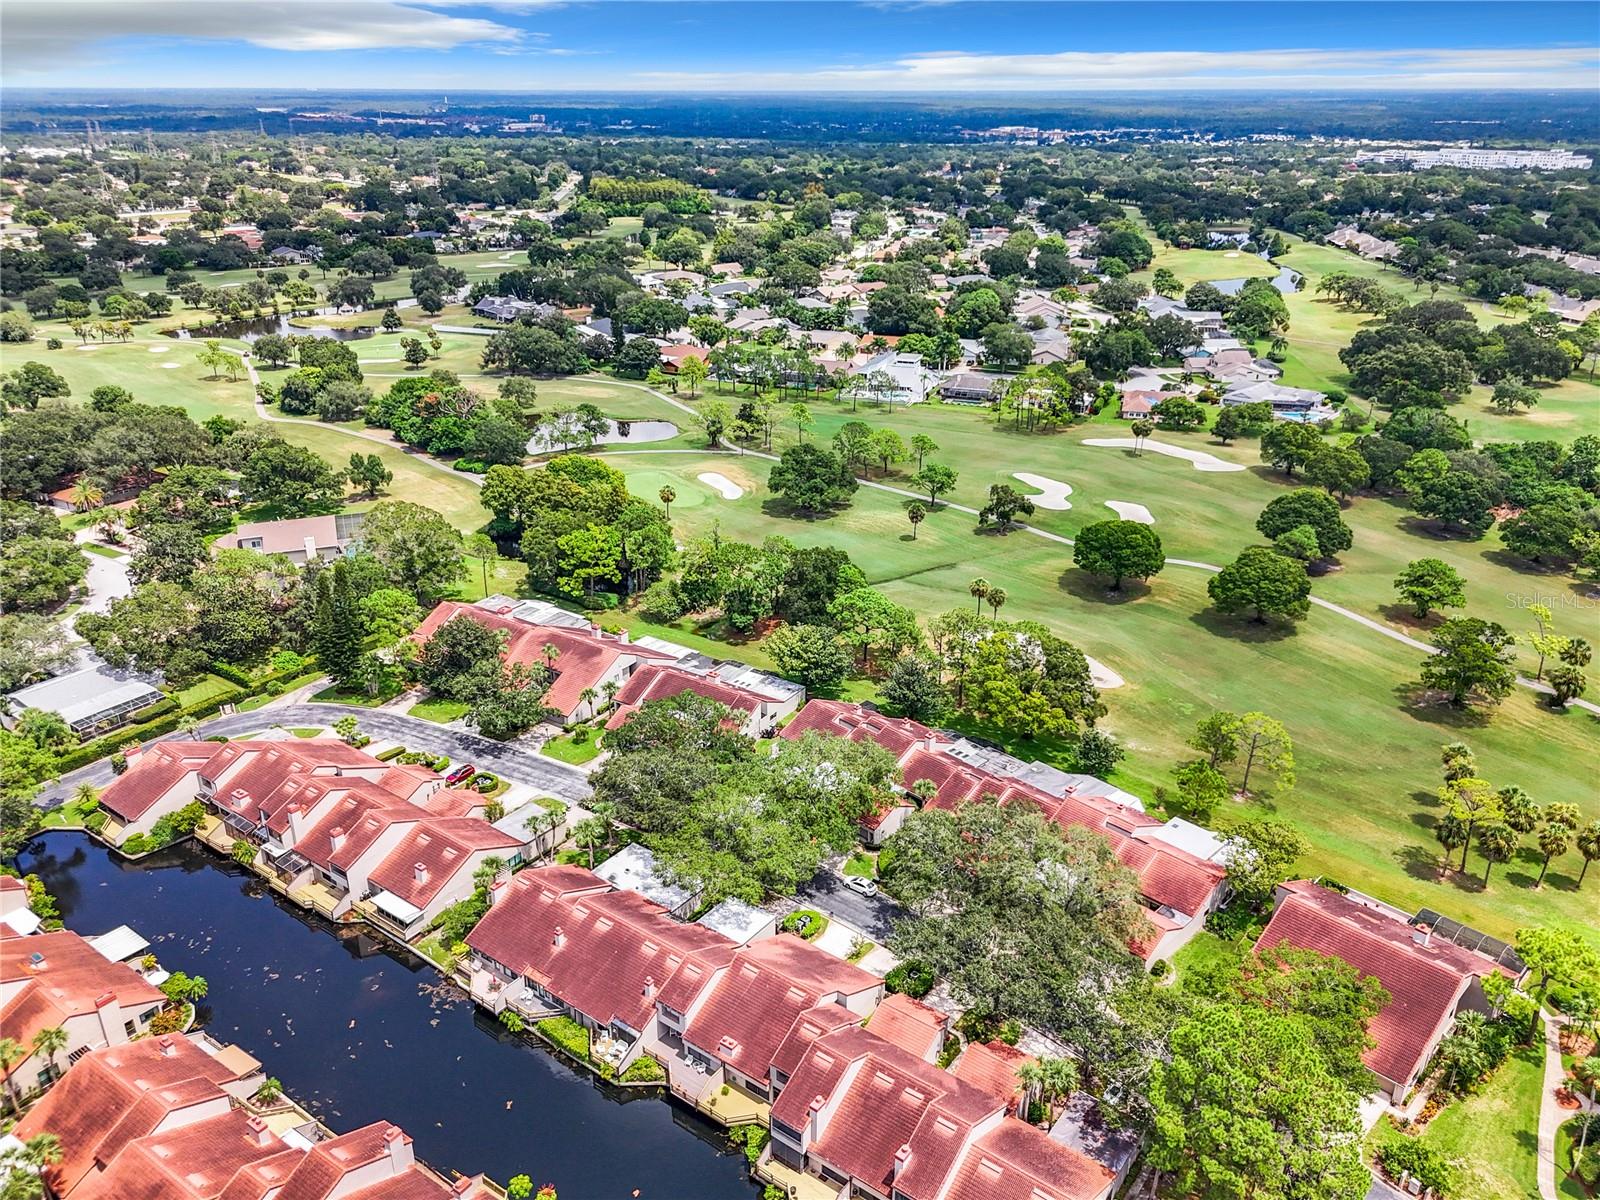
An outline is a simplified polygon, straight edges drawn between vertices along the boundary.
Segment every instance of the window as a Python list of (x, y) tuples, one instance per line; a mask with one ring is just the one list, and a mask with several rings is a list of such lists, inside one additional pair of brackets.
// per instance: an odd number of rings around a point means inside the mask
[(124, 1021), (124, 1028), (125, 1036), (131, 1039), (137, 1032), (136, 1023), (132, 1020)]

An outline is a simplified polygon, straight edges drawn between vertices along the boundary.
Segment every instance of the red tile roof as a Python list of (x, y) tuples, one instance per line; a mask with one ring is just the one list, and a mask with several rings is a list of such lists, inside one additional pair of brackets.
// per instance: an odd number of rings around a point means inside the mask
[(491, 908), (466, 939), (474, 950), (526, 977), (601, 1025), (619, 1020), (634, 1030), (643, 1032), (654, 1009), (655, 997), (692, 953), (732, 944), (726, 938), (702, 926), (677, 922), (660, 907), (632, 891), (571, 892), (585, 874), (603, 889), (609, 886), (589, 873), (564, 868), (523, 871), (496, 890)]
[(250, 1116), (241, 1108), (233, 1111), (136, 1140), (117, 1155), (103, 1175), (87, 1177), (73, 1194), (74, 1200), (211, 1200), (219, 1196), (239, 1171), (253, 1163), (282, 1154), (285, 1145), (265, 1127), (252, 1128)]
[(1010, 1111), (1015, 1109), (1017, 1101), (1024, 1087), (1017, 1074), (1025, 1064), (1036, 1061), (1033, 1057), (1015, 1047), (999, 1041), (992, 1041), (985, 1043), (970, 1043), (950, 1068), (957, 1077), (1005, 1103)]
[(557, 651), (552, 668), (556, 676), (545, 697), (546, 705), (568, 716), (582, 704), (582, 693), (589, 688), (598, 688), (605, 677), (624, 657), (634, 661), (670, 661), (673, 655), (623, 641), (619, 637), (596, 630), (579, 630), (536, 625), (474, 606), (446, 600), (434, 608), (412, 636), (419, 645), (425, 645), (436, 630), (458, 615), (506, 634), (504, 661), (544, 668), (547, 646)]
[(11, 997), (0, 1011), (0, 1029), (26, 1046), (38, 1031), (63, 1025), (71, 1017), (96, 1013), (102, 998), (112, 994), (121, 1007), (135, 1009), (166, 1002), (162, 993), (126, 964), (110, 962), (79, 935), (68, 930), (22, 937), (0, 928), (0, 985)]
[(798, 1018), (817, 1005), (837, 998), (846, 999), (881, 987), (881, 980), (793, 935), (782, 933), (738, 948), (726, 968), (713, 975), (708, 989), (694, 1007), (684, 1030), (685, 1040), (715, 1056), (746, 1076), (763, 1080), (778, 1048), (789, 1035)]
[(127, 772), (113, 780), (101, 793), (100, 800), (103, 807), (124, 822), (132, 822), (141, 817), (187, 775), (198, 770), (217, 751), (219, 744), (214, 742), (167, 741), (156, 744), (133, 758)]
[(396, 848), (368, 874), (369, 882), (419, 908), (424, 908), (465, 868), (479, 860), (476, 856), (486, 853), (508, 857), (522, 847), (522, 840), (498, 830), (486, 821), (471, 817), (429, 817), (406, 831)]
[[(64, 1156), (50, 1175), (58, 1193), (70, 1192), (97, 1161), (109, 1161), (112, 1138), (119, 1150), (136, 1125), (127, 1124), (138, 1111), (148, 1120), (150, 1098), (175, 1097), (173, 1108), (192, 1103), (197, 1083), (220, 1095), (220, 1085), (235, 1080), (235, 1074), (180, 1033), (102, 1048), (83, 1057), (20, 1121), (14, 1132), (24, 1140), (44, 1131), (59, 1137)], [(141, 1136), (155, 1127), (153, 1123), (130, 1136)]]
[(943, 1200), (1097, 1200), (1108, 1195), (1115, 1176), (1108, 1168), (1044, 1135), (1041, 1131), (1010, 1116), (984, 1135), (963, 1155)]
[(936, 1062), (950, 1017), (911, 997), (896, 993), (886, 996), (871, 1015), (869, 1027), (875, 1035), (917, 1057), (930, 1062)]
[(325, 1200), (350, 1173), (383, 1161), (390, 1155), (390, 1138), (395, 1137), (411, 1141), (399, 1128), (386, 1121), (379, 1121), (319, 1143), (307, 1152), (283, 1188), (273, 1200)]
[(1369, 1023), (1368, 1032), (1376, 1044), (1363, 1056), (1368, 1066), (1383, 1079), (1405, 1084), (1421, 1069), (1438, 1033), (1453, 1014), (1462, 993), (1473, 977), (1495, 972), (1493, 962), (1449, 943), (1416, 944), (1411, 926), (1330, 890), (1302, 881), (1283, 884), (1283, 896), (1256, 946), (1257, 951), (1286, 944), (1340, 958), (1363, 975), (1376, 978), (1392, 999)]
[(762, 700), (753, 694), (721, 683), (708, 677), (674, 667), (646, 663), (637, 668), (616, 695), (617, 710), (607, 722), (607, 728), (618, 728), (640, 706), (648, 701), (669, 698), (690, 691), (745, 714), (756, 712)]

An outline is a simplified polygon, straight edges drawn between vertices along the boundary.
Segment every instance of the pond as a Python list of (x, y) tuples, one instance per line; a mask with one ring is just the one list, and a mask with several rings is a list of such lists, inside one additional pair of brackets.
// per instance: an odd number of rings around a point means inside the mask
[[(1270, 281), (1280, 293), (1289, 294), (1297, 292), (1302, 275), (1289, 267), (1280, 267), (1278, 273)], [(1248, 281), (1247, 278), (1212, 280), (1212, 285), (1225, 295), (1237, 295)]]
[(205, 976), (210, 988), (200, 1014), (213, 1036), (242, 1045), (308, 1109), (339, 1132), (387, 1117), (414, 1137), (418, 1155), (440, 1170), (483, 1171), (501, 1182), (526, 1172), (537, 1186), (552, 1182), (565, 1200), (642, 1200), (751, 1200), (757, 1191), (719, 1128), (653, 1092), (619, 1091), (507, 1032), (443, 980), (430, 965), (363, 932), (329, 924), (275, 896), (259, 878), (197, 846), (181, 846), (131, 865), (80, 834), (55, 831), (28, 844), (17, 866), (42, 878), (71, 929), (94, 935), (126, 922), (151, 941), (165, 968)]
[[(675, 437), (679, 431), (678, 426), (669, 421), (648, 419), (644, 420), (618, 420), (606, 419), (607, 431), (595, 439), (595, 445), (637, 444), (664, 441)], [(528, 441), (528, 453), (533, 454), (549, 453), (562, 448), (562, 443), (550, 431), (541, 429)]]
[(353, 341), (371, 338), (379, 331), (376, 327), (350, 328), (294, 325), (287, 313), (274, 316), (223, 321), (191, 329), (170, 330), (167, 335), (182, 340), (194, 338), (229, 338), (251, 342), (264, 335), (271, 334), (321, 337), (341, 341)]

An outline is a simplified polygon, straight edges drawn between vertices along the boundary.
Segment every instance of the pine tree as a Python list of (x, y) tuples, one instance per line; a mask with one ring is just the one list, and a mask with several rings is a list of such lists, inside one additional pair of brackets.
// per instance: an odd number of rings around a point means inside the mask
[(345, 564), (341, 562), (320, 574), (317, 581), (317, 598), (314, 615), (313, 642), (320, 667), (341, 687), (351, 686), (355, 681), (362, 652), (361, 627)]

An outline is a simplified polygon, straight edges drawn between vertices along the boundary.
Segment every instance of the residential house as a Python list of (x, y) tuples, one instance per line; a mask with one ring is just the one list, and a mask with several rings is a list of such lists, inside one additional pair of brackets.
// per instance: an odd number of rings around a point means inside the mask
[(10, 729), (19, 713), (31, 708), (58, 714), (82, 739), (126, 725), (139, 712), (161, 701), (164, 695), (149, 681), (131, 672), (97, 664), (29, 685), (9, 694), (0, 705), (0, 723)]
[(472, 997), (498, 1014), (509, 1006), (530, 1019), (564, 1013), (597, 1034), (597, 1051), (623, 1071), (642, 1050), (644, 1035), (654, 1026), (656, 997), (694, 953), (727, 948), (728, 940), (706, 927), (673, 919), (666, 910), (633, 891), (616, 890), (592, 872), (575, 867), (560, 866), (525, 870), (490, 886), (490, 909), (466, 938), (472, 953), (466, 964)]
[(939, 383), (938, 377), (923, 364), (920, 356), (889, 350), (868, 359), (855, 369), (855, 373), (868, 379), (880, 378), (884, 385), (881, 390), (863, 389), (863, 394), (870, 394), (874, 399), (897, 404), (913, 404), (923, 402)]
[[(68, 1064), (99, 1047), (120, 1045), (148, 1033), (150, 1023), (167, 999), (159, 990), (126, 964), (110, 961), (78, 934), (68, 930), (22, 936), (8, 927), (0, 928), (0, 1028), (23, 1047), (23, 1057), (0, 1069), (0, 1077), (24, 1093), (48, 1086)], [(33, 1037), (45, 1029), (64, 1029), (68, 1041), (54, 1056), (33, 1050)]]
[(746, 945), (707, 947), (691, 957), (658, 994), (656, 1038), (673, 1066), (685, 1065), (705, 1075), (705, 1089), (724, 1083), (734, 1084), (760, 1101), (770, 1100), (782, 1086), (772, 1067), (780, 1048), (803, 1017), (817, 1009), (836, 1010), (838, 1020), (859, 1020), (871, 1014), (884, 995), (882, 980), (789, 933), (781, 933)]
[(624, 847), (594, 868), (594, 874), (615, 889), (634, 892), (662, 908), (670, 915), (681, 920), (686, 919), (698, 905), (700, 892), (672, 882), (657, 868), (655, 856), (649, 848), (637, 842)]
[(738, 899), (730, 897), (722, 901), (697, 919), (697, 923), (722, 935), (737, 945), (744, 945), (776, 934), (776, 918), (774, 914)]
[(1220, 338), (1225, 336), (1226, 328), (1223, 314), (1219, 311), (1190, 309), (1180, 301), (1157, 295), (1141, 298), (1137, 305), (1152, 319), (1167, 315), (1171, 315), (1196, 327), (1201, 336), (1207, 338)]
[(886, 996), (873, 1012), (868, 1023), (872, 1033), (887, 1042), (926, 1062), (937, 1062), (949, 1031), (950, 1016), (907, 995), (896, 993)]
[(407, 942), (423, 934), (446, 908), (472, 896), (479, 870), (493, 863), (506, 864), (523, 849), (524, 839), (504, 833), (477, 816), (429, 817), (407, 825), (396, 846), (368, 872), (367, 915)]
[(629, 641), (626, 633), (608, 634), (583, 621), (582, 627), (567, 628), (532, 624), (504, 612), (494, 612), (481, 606), (449, 601), (439, 603), (411, 637), (421, 646), (450, 619), (468, 619), (507, 634), (504, 661), (535, 667), (547, 667), (555, 674), (544, 701), (564, 726), (592, 718), (607, 701), (609, 684), (621, 688), (639, 665), (672, 662), (678, 656)]
[(112, 780), (100, 794), (100, 807), (108, 816), (101, 835), (118, 845), (134, 834), (148, 834), (157, 820), (177, 811), (195, 800), (199, 791), (199, 770), (219, 750), (219, 742), (170, 740), (127, 753), (129, 769)]
[(769, 701), (756, 693), (722, 683), (710, 674), (693, 672), (678, 666), (652, 663), (640, 666), (616, 694), (616, 707), (607, 722), (607, 729), (619, 728), (644, 703), (690, 692), (724, 705), (733, 712), (741, 732), (751, 737), (768, 736), (784, 713), (780, 704)]
[(1044, 321), (1047, 326), (1057, 327), (1069, 318), (1069, 311), (1066, 305), (1045, 295), (1036, 294), (1020, 297), (1013, 308), (1013, 316), (1020, 322), (1027, 322), (1032, 318), (1037, 317)]
[(1006, 388), (1015, 376), (969, 372), (956, 372), (945, 377), (939, 385), (939, 397), (947, 403), (985, 405), (993, 404), (1003, 395)]
[(217, 549), (234, 548), (252, 550), (264, 554), (284, 556), (301, 567), (314, 559), (333, 561), (343, 557), (359, 537), (363, 514), (328, 515), (264, 522), (245, 523), (217, 538), (214, 544)]
[(18, 935), (25, 936), (38, 932), (42, 920), (31, 909), (28, 888), (21, 878), (4, 874), (0, 879), (0, 936)]
[(553, 305), (523, 300), (508, 296), (488, 296), (478, 301), (473, 307), (474, 314), (504, 323), (510, 323), (522, 318), (540, 319), (559, 314), (561, 309)]
[(1069, 336), (1058, 329), (1047, 328), (1030, 332), (1029, 336), (1034, 343), (1034, 347), (1029, 361), (1034, 365), (1047, 365), (1073, 362), (1076, 356)]
[(949, 1068), (956, 1077), (1001, 1101), (1011, 1115), (1027, 1116), (1020, 1111), (1026, 1090), (1021, 1073), (1025, 1066), (1036, 1061), (1032, 1056), (1012, 1045), (996, 1040), (985, 1042), (970, 1041)]
[(1262, 382), (1231, 385), (1222, 398), (1222, 407), (1234, 407), (1245, 404), (1264, 402), (1270, 404), (1275, 419), (1310, 422), (1332, 419), (1337, 413), (1328, 403), (1324, 393), (1311, 389), (1289, 387), (1273, 382)]
[(1401, 248), (1396, 242), (1362, 232), (1352, 225), (1343, 225), (1334, 229), (1325, 239), (1327, 243), (1346, 249), (1364, 258), (1380, 260), (1392, 260), (1398, 256)]
[(712, 351), (702, 346), (691, 344), (677, 344), (660, 347), (661, 369), (670, 375), (676, 375), (685, 360), (695, 358), (705, 364)]
[(1376, 979), (1390, 996), (1389, 1001), (1368, 1024), (1367, 1032), (1375, 1044), (1362, 1057), (1376, 1079), (1379, 1091), (1396, 1103), (1403, 1103), (1419, 1079), (1437, 1047), (1462, 1011), (1488, 1012), (1482, 981), (1492, 973), (1514, 974), (1495, 960), (1436, 936), (1427, 925), (1409, 923), (1405, 915), (1353, 893), (1348, 895), (1303, 880), (1280, 884), (1272, 917), (1254, 947), (1257, 952), (1286, 945), (1335, 957), (1354, 967), (1361, 975)]
[(474, 1200), (483, 1196), (480, 1176), (451, 1185), (416, 1161), (410, 1137), (386, 1120), (337, 1136), (317, 1125), (273, 1125), (235, 1103), (261, 1081), (258, 1068), (248, 1082), (238, 1075), (235, 1060), (260, 1067), (236, 1049), (179, 1034), (97, 1051), (80, 1062), (17, 1126), (19, 1138), (47, 1132), (58, 1138), (63, 1156), (45, 1172), (50, 1194), (63, 1200), (455, 1200), (471, 1192)]
[(857, 1196), (902, 1200), (1105, 1200), (1114, 1175), (1098, 1163), (1048, 1138), (1043, 1132), (1006, 1115), (1002, 1102), (857, 1026), (844, 1026), (823, 1034), (807, 1046), (772, 1108), (770, 1156), (786, 1166), (812, 1174)]
[(1160, 820), (1144, 813), (1138, 799), (1088, 775), (1070, 775), (1039, 764), (1026, 764), (903, 718), (893, 718), (855, 704), (812, 699), (780, 733), (783, 738), (798, 738), (810, 730), (877, 743), (896, 757), (905, 789), (898, 800), (863, 823), (862, 840), (877, 846), (898, 829), (915, 806), (909, 791), (926, 779), (933, 789), (924, 806), (951, 810), (990, 795), (1003, 803), (1027, 804), (1064, 828), (1088, 828), (1105, 838), (1120, 861), (1137, 876), (1151, 929), (1132, 949), (1148, 962), (1169, 958), (1202, 928), (1206, 917), (1221, 904), (1226, 894), (1226, 865), (1218, 858), (1205, 858), (1178, 844)]

